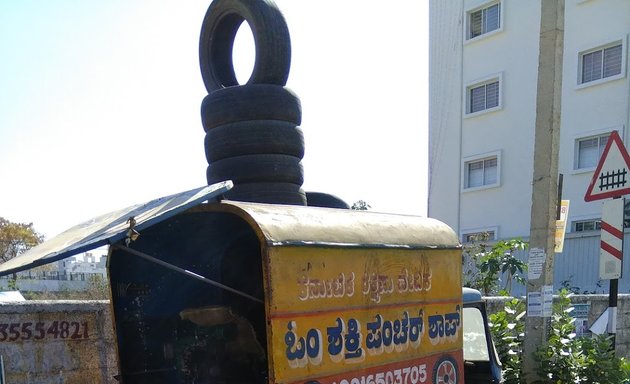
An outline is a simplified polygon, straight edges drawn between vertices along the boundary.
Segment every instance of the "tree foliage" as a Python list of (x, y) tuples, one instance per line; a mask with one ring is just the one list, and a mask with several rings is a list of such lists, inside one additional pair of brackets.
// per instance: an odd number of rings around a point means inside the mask
[(371, 207), (366, 201), (362, 200), (358, 200), (352, 204), (351, 209), (356, 210), (369, 210)]
[[(525, 283), (524, 275), (527, 270), (527, 264), (516, 257), (514, 253), (528, 249), (528, 243), (518, 239), (496, 241), (494, 244), (489, 244), (484, 241), (479, 243), (475, 243), (464, 248), (464, 281), (465, 285), (480, 290), (486, 296), (492, 295), (503, 292), (511, 294), (513, 280), (523, 284)], [(506, 279), (502, 286), (500, 284), (502, 278)]]
[(0, 216), (0, 263), (3, 263), (17, 256), (27, 250), (42, 242), (44, 237), (35, 230), (32, 223), (14, 223)]

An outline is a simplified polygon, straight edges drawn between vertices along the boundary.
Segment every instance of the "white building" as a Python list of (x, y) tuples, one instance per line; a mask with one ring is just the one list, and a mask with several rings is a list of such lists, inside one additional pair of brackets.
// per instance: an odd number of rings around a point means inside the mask
[[(539, 35), (541, 12), (540, 0), (430, 0), (429, 200), (428, 215), (441, 220), (455, 228), (464, 243), (474, 234), (487, 232), (496, 239), (528, 237), (530, 223)], [(568, 231), (574, 234), (599, 229), (601, 202), (584, 202), (584, 196), (610, 131), (617, 130), (627, 146), (630, 141), (630, 82), (627, 75), (628, 57), (628, 36), (630, 32), (630, 0), (565, 0), (563, 66), (559, 172), (564, 175), (563, 199), (570, 199)]]
[(88, 277), (94, 274), (102, 276), (104, 279), (107, 276), (106, 267), (107, 256), (103, 255), (99, 257), (90, 252), (83, 253), (81, 259), (75, 256), (60, 260), (57, 263), (57, 270), (60, 275), (67, 276), (81, 276), (84, 280), (86, 275)]

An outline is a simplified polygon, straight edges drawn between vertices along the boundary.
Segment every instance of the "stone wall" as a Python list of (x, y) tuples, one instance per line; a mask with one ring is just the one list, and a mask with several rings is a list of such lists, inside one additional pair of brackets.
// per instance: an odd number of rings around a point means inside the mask
[(0, 355), (3, 359), (6, 382), (13, 384), (45, 384), (54, 383), (77, 384), (111, 384), (118, 382), (113, 378), (118, 372), (110, 307), (108, 301), (26, 301), (24, 302), (0, 303)]
[[(617, 356), (630, 358), (630, 294), (618, 294), (618, 301), (616, 349)], [(608, 307), (608, 295), (599, 294), (595, 295), (573, 295), (571, 298), (571, 304), (587, 304), (589, 308), (588, 313), (588, 327), (592, 326), (593, 324)], [(493, 297), (491, 298), (486, 298), (488, 305), (488, 312), (491, 313), (502, 310), (504, 304), (507, 299), (499, 297)]]
[[(88, 287), (88, 281), (74, 280), (48, 280), (26, 279), (17, 279), (16, 284), (16, 288), (22, 292), (62, 292), (85, 291)], [(5, 290), (9, 290), (9, 280), (0, 278), (0, 291)]]

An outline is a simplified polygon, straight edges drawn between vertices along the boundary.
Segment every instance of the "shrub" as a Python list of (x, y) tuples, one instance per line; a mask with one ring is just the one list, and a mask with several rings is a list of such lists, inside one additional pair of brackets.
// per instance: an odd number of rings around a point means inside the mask
[(505, 384), (516, 384), (520, 383), (521, 375), (521, 362), (522, 342), (524, 333), (525, 325), (522, 319), (525, 314), (525, 306), (523, 302), (517, 299), (512, 299), (505, 304), (504, 311), (495, 313), (489, 316), (490, 322), (490, 327), (498, 354), (503, 366), (503, 376)]
[[(593, 337), (575, 337), (569, 291), (563, 289), (559, 293), (558, 298), (554, 305), (549, 338), (546, 344), (539, 349), (536, 356), (539, 366), (539, 374), (544, 379), (536, 384), (586, 383), (593, 384), (621, 384), (630, 381), (630, 363), (623, 358), (616, 357), (612, 347), (611, 338), (606, 335), (593, 335)], [(504, 311), (490, 315), (491, 329), (504, 370), (503, 374), (506, 384), (523, 384), (521, 368), (522, 344), (525, 326), (524, 317), (524, 303), (518, 299), (512, 299), (506, 303)]]

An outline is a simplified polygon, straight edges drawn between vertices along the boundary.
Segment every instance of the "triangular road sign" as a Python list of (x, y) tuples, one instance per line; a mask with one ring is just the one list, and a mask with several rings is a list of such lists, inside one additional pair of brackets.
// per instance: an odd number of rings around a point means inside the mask
[(612, 131), (593, 176), (584, 198), (587, 202), (601, 199), (619, 197), (630, 193), (630, 157), (617, 131)]

